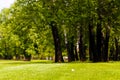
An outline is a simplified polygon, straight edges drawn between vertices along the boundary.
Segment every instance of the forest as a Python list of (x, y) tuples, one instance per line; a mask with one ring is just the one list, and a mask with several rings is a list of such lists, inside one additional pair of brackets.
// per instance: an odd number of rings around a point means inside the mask
[(16, 0), (14, 4), (12, 4), (10, 8), (4, 8), (0, 13), (0, 59), (11, 60), (11, 59), (20, 60), (24, 60), (29, 61), (32, 59), (51, 59), (55, 61), (56, 62), (65, 62), (67, 57), (67, 62), (78, 61), (104, 62), (113, 61), (119, 61), (120, 59), (120, 0)]

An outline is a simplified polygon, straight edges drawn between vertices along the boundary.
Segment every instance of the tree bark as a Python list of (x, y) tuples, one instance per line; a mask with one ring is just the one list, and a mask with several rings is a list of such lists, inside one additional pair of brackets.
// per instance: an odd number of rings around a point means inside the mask
[(76, 61), (75, 60), (74, 49), (74, 45), (72, 41), (70, 42), (68, 41), (66, 45), (67, 49), (68, 58), (68, 62)]
[(111, 27), (107, 26), (106, 31), (106, 36), (104, 42), (104, 50), (103, 61), (106, 62), (109, 60), (108, 55), (108, 50), (109, 42), (110, 32), (110, 28)]
[(95, 46), (96, 48), (95, 43), (95, 39), (94, 28), (92, 23), (92, 19), (89, 24), (89, 60), (95, 62), (97, 61), (96, 53), (95, 49), (96, 51)]
[(103, 41), (102, 36), (102, 31), (101, 18), (97, 19), (101, 22), (98, 22), (97, 27), (97, 54), (96, 58), (97, 56), (97, 61), (102, 61), (102, 56), (101, 52), (102, 54), (101, 48), (102, 50), (102, 39)]
[(102, 61), (102, 48), (103, 46), (102, 41), (103, 43), (102, 39), (103, 40), (102, 27), (102, 7), (103, 3), (102, 5), (102, 0), (98, 0), (98, 7), (97, 12), (98, 18), (97, 27), (97, 31), (96, 29), (97, 33), (97, 37), (96, 35), (97, 39), (97, 44), (96, 42), (97, 51), (97, 61), (99, 61), (97, 62)]
[(51, 27), (53, 37), (54, 41), (55, 51), (55, 62), (64, 62), (62, 54), (61, 45), (61, 43), (59, 35), (57, 26), (56, 22), (52, 21), (50, 25)]
[(70, 44), (70, 48), (71, 52), (70, 51), (72, 61), (75, 61), (75, 57), (74, 50), (74, 43), (73, 39), (74, 39), (73, 36)]
[(72, 61), (70, 53), (70, 46), (68, 40), (66, 44), (66, 45), (68, 58), (68, 62), (71, 62)]
[(77, 46), (75, 46), (75, 58), (77, 62), (79, 59), (78, 57)]
[(79, 56), (81, 61), (85, 61), (86, 59), (86, 58), (85, 54), (84, 49), (83, 36), (83, 29), (81, 27), (80, 32), (79, 45)]
[(115, 46), (116, 48), (114, 60), (117, 61), (118, 59), (119, 49), (118, 40), (119, 39), (115, 38)]
[(114, 56), (115, 50), (113, 43), (112, 46), (110, 48), (110, 53), (109, 60), (114, 60)]

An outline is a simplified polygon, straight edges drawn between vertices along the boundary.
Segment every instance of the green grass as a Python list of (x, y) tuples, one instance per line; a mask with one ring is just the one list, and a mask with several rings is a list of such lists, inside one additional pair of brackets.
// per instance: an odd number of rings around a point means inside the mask
[(29, 62), (19, 61), (0, 61), (0, 80), (120, 80), (120, 62), (116, 62), (102, 63), (54, 63), (46, 61), (33, 61)]

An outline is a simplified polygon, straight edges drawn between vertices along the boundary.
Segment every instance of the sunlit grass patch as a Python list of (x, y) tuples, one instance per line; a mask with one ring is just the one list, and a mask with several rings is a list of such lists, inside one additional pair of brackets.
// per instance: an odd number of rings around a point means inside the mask
[(33, 61), (29, 62), (19, 61), (0, 61), (0, 80), (119, 80), (120, 78), (120, 62), (100, 63), (53, 63), (50, 61), (49, 60), (47, 64), (47, 61)]

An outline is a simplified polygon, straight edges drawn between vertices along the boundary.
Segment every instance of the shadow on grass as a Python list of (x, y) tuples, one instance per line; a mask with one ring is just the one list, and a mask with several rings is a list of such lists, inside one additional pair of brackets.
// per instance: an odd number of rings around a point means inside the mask
[(53, 61), (45, 60), (38, 60), (26, 61), (13, 60), (0, 60), (0, 64), (50, 64), (55, 63)]
[[(7, 64), (14, 64), (12, 65), (19, 64), (58, 64), (54, 62), (55, 61), (49, 60), (34, 60), (30, 61), (18, 60), (0, 60), (0, 64), (4, 64), (2, 65)], [(114, 61), (104, 62), (97, 62), (95, 63), (90, 61), (86, 61), (82, 62), (83, 61), (78, 61), (68, 62), (66, 61), (63, 63), (62, 64), (66, 63), (64, 64), (72, 64), (70, 63), (75, 64), (95, 64), (100, 63), (98, 64), (103, 63), (116, 63)], [(61, 63), (60, 62), (60, 64), (61, 64)]]

